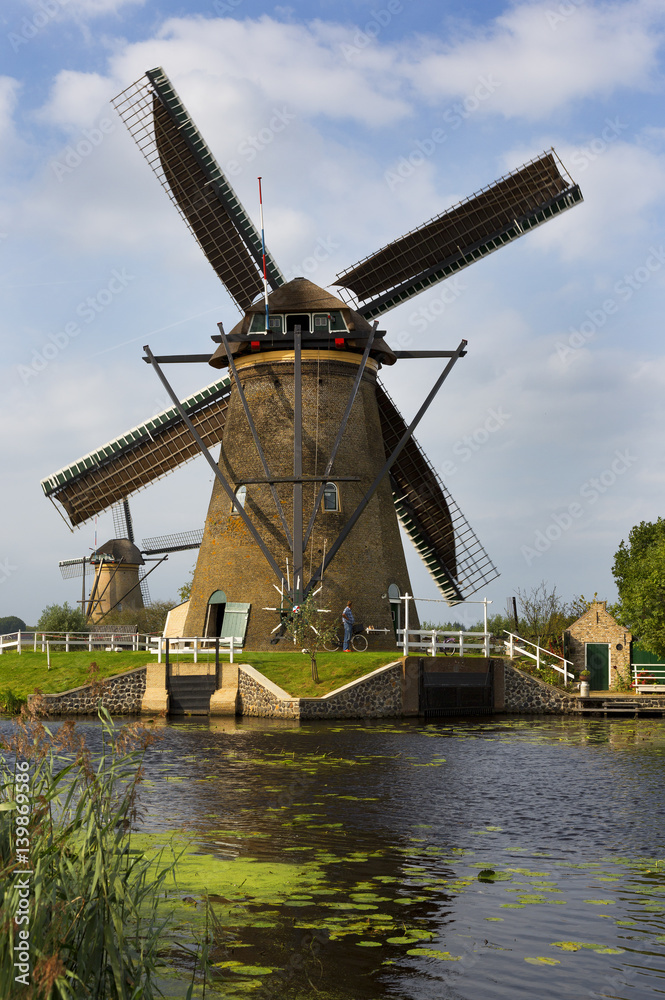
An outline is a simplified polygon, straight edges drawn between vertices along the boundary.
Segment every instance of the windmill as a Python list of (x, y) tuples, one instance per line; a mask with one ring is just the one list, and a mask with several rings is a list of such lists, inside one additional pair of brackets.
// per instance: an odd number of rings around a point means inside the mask
[[(139, 148), (243, 315), (228, 335), (220, 323), (216, 353), (156, 357), (147, 345), (144, 352), (174, 404), (168, 410), (42, 482), (45, 495), (62, 507), (71, 524), (77, 525), (202, 453), (215, 477), (183, 635), (213, 635), (246, 628), (249, 648), (265, 648), (286, 610), (323, 587), (325, 606), (340, 609), (352, 597), (358, 618), (386, 630), (385, 648), (393, 646), (401, 595), (411, 590), (399, 532), (401, 522), (447, 603), (459, 603), (499, 574), (415, 438), (414, 431), (458, 359), (466, 355), (464, 339), (454, 350), (401, 352), (390, 348), (376, 317), (582, 201), (582, 193), (550, 150), (336, 276), (343, 299), (301, 277), (287, 282), (163, 71), (155, 68), (122, 93), (113, 102)], [(421, 358), (446, 362), (414, 418), (407, 424), (378, 378), (381, 367)], [(165, 364), (206, 362), (229, 375), (180, 402), (161, 367)], [(208, 449), (221, 442), (218, 463)]]
[[(60, 561), (59, 566), (63, 579), (82, 578), (81, 609), (92, 623), (102, 622), (113, 610), (140, 609), (150, 606), (151, 602), (147, 578), (172, 552), (198, 548), (202, 539), (203, 529), (142, 540), (143, 551), (136, 546), (132, 516), (128, 498), (111, 506), (115, 533), (114, 537), (92, 551), (90, 555)], [(94, 578), (90, 593), (86, 599), (86, 580), (91, 574)], [(157, 563), (149, 570), (142, 569), (149, 560)]]

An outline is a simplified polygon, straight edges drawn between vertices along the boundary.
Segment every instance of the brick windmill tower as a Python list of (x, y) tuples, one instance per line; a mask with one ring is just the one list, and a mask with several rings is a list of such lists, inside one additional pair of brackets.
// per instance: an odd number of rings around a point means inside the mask
[[(459, 603), (499, 574), (412, 434), (456, 362), (465, 355), (466, 341), (447, 351), (392, 351), (376, 317), (581, 201), (582, 196), (551, 150), (355, 265), (335, 281), (346, 292), (343, 299), (301, 277), (287, 282), (162, 70), (156, 68), (113, 101), (127, 127), (243, 315), (228, 335), (220, 324), (215, 354), (156, 357), (147, 346), (145, 353), (174, 403), (169, 410), (42, 483), (45, 493), (62, 505), (73, 525), (152, 482), (201, 451), (214, 472), (215, 480), (182, 635), (245, 634), (248, 648), (265, 648), (280, 631), (281, 616), (310, 593), (319, 594), (320, 605), (339, 612), (349, 598), (363, 622), (387, 629), (385, 646), (394, 648), (401, 594), (411, 591), (399, 530), (401, 522), (447, 602)], [(401, 417), (377, 376), (383, 367), (424, 358), (443, 366), (413, 420)], [(162, 371), (166, 362), (206, 362), (227, 375), (181, 402)], [(218, 463), (207, 449), (221, 441)]]

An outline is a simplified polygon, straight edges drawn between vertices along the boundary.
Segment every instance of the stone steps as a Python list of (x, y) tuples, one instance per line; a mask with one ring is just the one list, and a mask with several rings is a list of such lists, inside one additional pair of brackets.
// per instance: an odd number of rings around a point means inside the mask
[(195, 675), (171, 676), (168, 681), (169, 699), (169, 715), (210, 715), (210, 699), (216, 688), (216, 675), (205, 675)]

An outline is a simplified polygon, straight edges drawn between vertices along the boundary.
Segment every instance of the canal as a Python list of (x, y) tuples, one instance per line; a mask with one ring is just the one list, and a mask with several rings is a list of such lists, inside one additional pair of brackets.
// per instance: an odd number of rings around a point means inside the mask
[[(205, 930), (204, 893), (210, 897), (215, 984), (207, 987), (209, 996), (341, 1000), (388, 998), (462, 1000), (606, 997), (637, 1000), (665, 993), (665, 721), (508, 716), (468, 720), (303, 723), (256, 719), (154, 723), (159, 739), (147, 750), (139, 844), (169, 844), (185, 852), (178, 863), (177, 922), (164, 992), (182, 998), (190, 967), (178, 945)], [(94, 745), (97, 723), (79, 722)]]

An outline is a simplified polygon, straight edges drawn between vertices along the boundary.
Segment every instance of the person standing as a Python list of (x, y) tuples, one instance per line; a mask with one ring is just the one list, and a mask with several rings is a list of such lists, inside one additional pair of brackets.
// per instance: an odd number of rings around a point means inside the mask
[(352, 628), (355, 619), (352, 610), (352, 602), (348, 601), (346, 606), (342, 614), (342, 620), (344, 631), (343, 652), (350, 652), (350, 646), (352, 634)]

